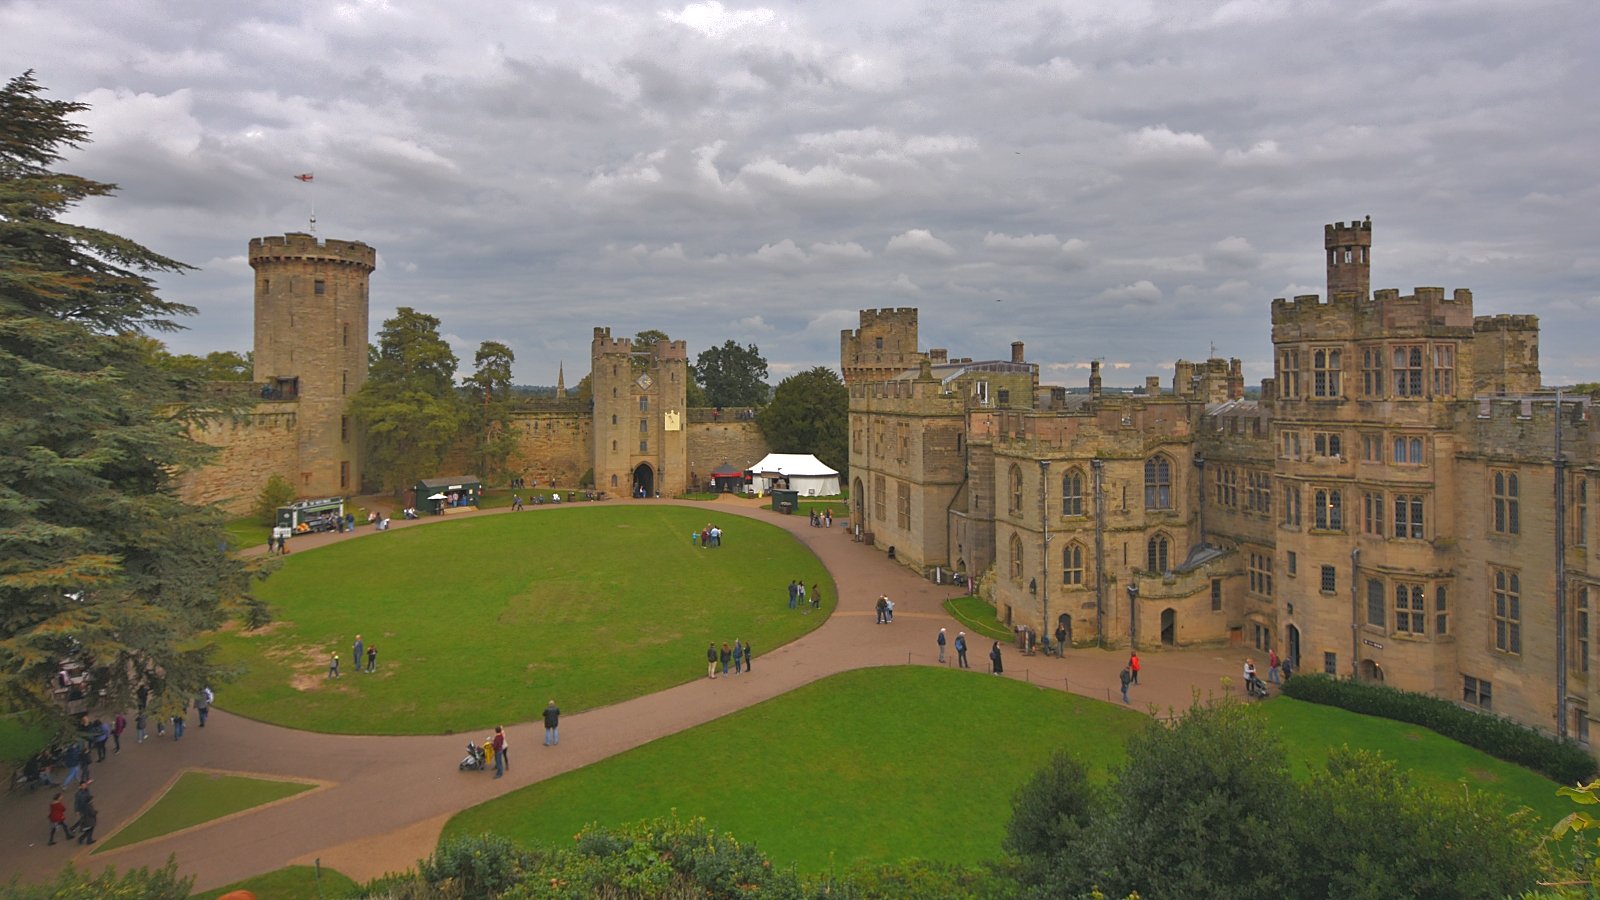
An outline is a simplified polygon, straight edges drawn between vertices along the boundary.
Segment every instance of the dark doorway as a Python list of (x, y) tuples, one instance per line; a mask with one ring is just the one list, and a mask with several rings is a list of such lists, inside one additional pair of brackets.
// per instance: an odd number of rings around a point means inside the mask
[(852, 525), (857, 532), (866, 530), (864, 521), (865, 499), (865, 490), (862, 479), (856, 478), (854, 484), (851, 495), (851, 499), (853, 506)]
[(647, 463), (642, 463), (633, 471), (633, 496), (638, 497), (642, 496), (647, 498), (655, 496), (654, 473), (652, 467)]
[(1175, 645), (1175, 609), (1167, 608), (1160, 613), (1160, 640), (1162, 644), (1169, 646)]
[(1287, 629), (1287, 649), (1286, 657), (1292, 664), (1292, 669), (1297, 672), (1300, 667), (1300, 632), (1296, 626), (1290, 625)]
[(1364, 680), (1380, 683), (1384, 681), (1384, 673), (1381, 664), (1374, 660), (1370, 659), (1363, 659), (1360, 663), (1360, 676)]
[(1069, 646), (1073, 643), (1073, 624), (1071, 614), (1064, 613), (1059, 615), (1058, 620), (1058, 624), (1065, 628), (1066, 639), (1065, 643)]

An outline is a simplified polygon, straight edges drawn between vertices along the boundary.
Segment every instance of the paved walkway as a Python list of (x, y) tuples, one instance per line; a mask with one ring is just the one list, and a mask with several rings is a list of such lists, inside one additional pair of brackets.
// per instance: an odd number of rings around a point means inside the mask
[[(45, 847), (47, 792), (12, 791), (0, 803), (0, 882), (17, 873), (30, 880), (45, 877), (70, 858), (83, 865), (155, 866), (174, 854), (201, 891), (292, 864), (308, 864), (315, 859), (360, 881), (409, 867), (432, 850), (449, 815), (504, 793), (706, 722), (840, 671), (875, 666), (937, 663), (935, 635), (944, 626), (952, 639), (960, 627), (942, 610), (942, 601), (960, 591), (930, 583), (848, 536), (843, 528), (812, 528), (804, 516), (782, 516), (730, 497), (711, 506), (686, 500), (682, 504), (714, 510), (713, 519), (740, 514), (784, 527), (814, 551), (832, 574), (841, 596), (837, 610), (823, 626), (786, 646), (759, 654), (760, 670), (739, 678), (698, 679), (643, 697), (562, 718), (562, 745), (542, 747), (542, 725), (533, 721), (508, 728), (513, 767), (503, 780), (457, 771), (467, 736), (338, 736), (300, 731), (248, 720), (215, 708), (206, 729), (191, 726), (182, 742), (154, 738), (140, 746), (129, 733), (121, 754), (93, 767), (102, 839), (135, 818), (184, 770), (205, 769), (319, 780), (324, 786), (281, 803), (244, 812), (151, 841), (90, 857), (75, 845)], [(1156, 712), (1188, 705), (1195, 690), (1214, 691), (1223, 675), (1234, 675), (1242, 654), (1234, 649), (1158, 652), (1144, 656), (1144, 684), (1134, 689), (1134, 704)], [(1075, 650), (1062, 659), (1024, 656), (1004, 645), (1006, 677), (1102, 699), (1115, 699), (1117, 674), (1127, 658), (1119, 651)], [(355, 534), (302, 536), (291, 541), (292, 552), (374, 534), (365, 528)], [(883, 592), (896, 600), (896, 622), (885, 627), (874, 624), (873, 603)], [(986, 673), (990, 640), (970, 634), (973, 673)], [(427, 527), (444, 520), (394, 521), (394, 527)], [(548, 698), (528, 697), (530, 720)]]

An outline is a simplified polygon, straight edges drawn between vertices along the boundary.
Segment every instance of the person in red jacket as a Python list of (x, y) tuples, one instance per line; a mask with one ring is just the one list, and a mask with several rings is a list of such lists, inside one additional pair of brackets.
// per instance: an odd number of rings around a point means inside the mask
[(1135, 685), (1139, 685), (1139, 676), (1141, 668), (1141, 664), (1136, 651), (1131, 653), (1128, 665), (1131, 676), (1131, 683)]
[(49, 808), (49, 820), (51, 824), (49, 836), (48, 845), (55, 845), (55, 835), (58, 828), (70, 841), (74, 836), (66, 822), (66, 808), (62, 793), (58, 792), (53, 795)]

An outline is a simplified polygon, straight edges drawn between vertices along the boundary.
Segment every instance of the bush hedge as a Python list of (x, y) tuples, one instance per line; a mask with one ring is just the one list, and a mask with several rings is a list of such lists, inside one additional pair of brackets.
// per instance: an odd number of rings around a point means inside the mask
[(1574, 743), (1560, 741), (1506, 719), (1465, 709), (1444, 699), (1388, 687), (1315, 673), (1294, 676), (1283, 683), (1282, 694), (1297, 699), (1419, 725), (1503, 760), (1530, 768), (1564, 784), (1586, 782), (1596, 774), (1596, 762), (1588, 753)]

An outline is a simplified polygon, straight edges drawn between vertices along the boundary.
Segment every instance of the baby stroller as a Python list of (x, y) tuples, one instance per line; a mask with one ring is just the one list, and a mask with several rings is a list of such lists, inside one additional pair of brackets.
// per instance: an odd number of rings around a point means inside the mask
[(486, 766), (486, 756), (480, 744), (470, 741), (467, 746), (468, 753), (460, 762), (458, 767), (459, 771), (483, 771)]
[(1252, 676), (1246, 683), (1247, 693), (1249, 697), (1256, 699), (1266, 699), (1269, 695), (1267, 686), (1260, 678)]

